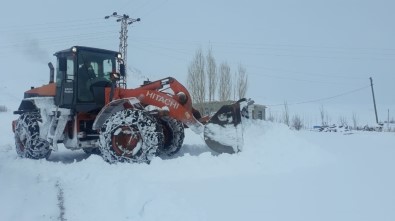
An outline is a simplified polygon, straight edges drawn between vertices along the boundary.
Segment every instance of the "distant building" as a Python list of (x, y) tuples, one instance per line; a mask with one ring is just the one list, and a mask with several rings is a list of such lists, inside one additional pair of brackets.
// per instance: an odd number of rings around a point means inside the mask
[[(201, 104), (196, 104), (192, 105), (197, 109), (200, 110), (202, 115), (212, 115), (218, 111), (222, 106), (232, 104), (236, 102), (234, 101), (228, 100), (230, 101), (221, 101), (205, 102)], [(266, 106), (258, 104), (251, 104), (253, 105), (249, 105), (248, 112), (251, 119), (255, 119), (266, 120), (266, 116), (265, 112)]]
[(258, 104), (253, 104), (249, 106), (248, 110), (250, 115), (252, 119), (255, 119), (266, 120), (266, 114), (265, 112), (266, 106)]

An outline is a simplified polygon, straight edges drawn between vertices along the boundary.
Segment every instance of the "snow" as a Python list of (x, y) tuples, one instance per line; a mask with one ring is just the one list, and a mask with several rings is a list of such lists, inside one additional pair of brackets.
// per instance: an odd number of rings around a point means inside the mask
[(395, 133), (355, 131), (351, 134), (335, 133), (323, 133), (312, 131), (292, 131), (284, 125), (261, 121), (247, 121), (244, 125), (244, 144), (243, 151), (237, 154), (215, 154), (206, 146), (202, 137), (187, 129), (185, 141), (182, 149), (176, 156), (164, 158), (155, 157), (150, 164), (108, 164), (101, 157), (93, 155), (89, 156), (82, 151), (66, 150), (59, 144), (59, 151), (53, 153), (48, 160), (33, 160), (17, 158), (10, 122), (17, 117), (10, 112), (0, 112), (0, 121), (4, 123), (0, 130), (0, 220), (144, 220), (293, 220), (310, 221), (323, 220), (375, 220), (386, 221), (395, 220), (395, 180), (393, 173), (395, 166)]
[[(217, 124), (211, 123), (209, 123), (205, 125), (204, 130), (204, 135), (206, 140), (213, 140), (221, 145), (221, 149), (224, 148), (222, 145), (227, 149), (229, 148), (230, 149), (224, 152), (226, 153), (236, 153), (242, 150), (243, 144), (243, 129), (241, 124), (237, 125), (236, 128), (233, 124), (229, 124), (222, 126)], [(222, 153), (222, 151), (214, 148), (216, 147), (211, 146), (211, 148), (220, 153)]]

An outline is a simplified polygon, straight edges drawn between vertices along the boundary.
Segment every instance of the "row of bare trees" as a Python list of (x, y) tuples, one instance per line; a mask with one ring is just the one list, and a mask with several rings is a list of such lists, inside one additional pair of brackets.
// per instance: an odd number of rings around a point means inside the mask
[(245, 66), (239, 65), (238, 69), (235, 73), (233, 81), (232, 79), (231, 68), (227, 62), (223, 62), (218, 65), (217, 64), (211, 48), (209, 48), (206, 55), (204, 55), (203, 51), (200, 47), (196, 52), (188, 68), (187, 85), (189, 91), (195, 103), (201, 104), (207, 101), (227, 101), (232, 99), (232, 92), (234, 100), (245, 97), (247, 92), (248, 80), (247, 72)]

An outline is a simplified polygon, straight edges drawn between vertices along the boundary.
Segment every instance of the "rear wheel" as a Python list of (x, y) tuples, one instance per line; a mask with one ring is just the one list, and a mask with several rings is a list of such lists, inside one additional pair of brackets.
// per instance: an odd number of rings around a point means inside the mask
[(160, 149), (160, 152), (166, 154), (167, 156), (171, 156), (177, 153), (181, 148), (182, 147), (185, 135), (184, 132), (184, 127), (182, 122), (178, 121), (175, 119), (169, 117), (165, 117), (161, 119), (161, 121), (163, 126), (163, 130), (165, 137), (164, 141), (164, 145), (162, 149)]
[(162, 127), (158, 124), (157, 119), (142, 110), (127, 109), (115, 113), (108, 119), (105, 122), (101, 128), (100, 135), (100, 150), (104, 159), (110, 163), (119, 162), (137, 162), (139, 163), (144, 162), (148, 163), (156, 153), (157, 149), (163, 147), (163, 134)]
[(17, 121), (14, 135), (15, 139), (16, 151), (19, 156), (25, 158), (37, 159), (48, 158), (51, 152), (49, 142), (41, 138), (40, 139), (40, 134), (39, 123), (37, 123), (41, 121), (40, 115), (37, 113), (23, 113)]

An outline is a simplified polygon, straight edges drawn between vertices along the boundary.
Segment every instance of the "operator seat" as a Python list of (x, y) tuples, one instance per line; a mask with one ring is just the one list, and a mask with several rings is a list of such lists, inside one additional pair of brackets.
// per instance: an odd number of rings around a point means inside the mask
[(78, 70), (78, 100), (84, 102), (88, 102), (93, 101), (93, 95), (90, 89), (89, 81), (96, 78), (96, 74), (93, 68), (90, 64), (84, 63)]

